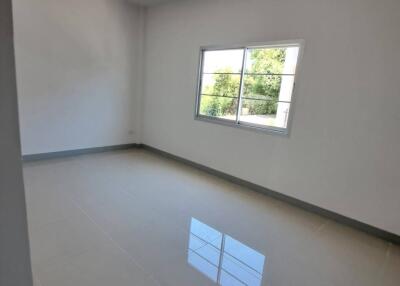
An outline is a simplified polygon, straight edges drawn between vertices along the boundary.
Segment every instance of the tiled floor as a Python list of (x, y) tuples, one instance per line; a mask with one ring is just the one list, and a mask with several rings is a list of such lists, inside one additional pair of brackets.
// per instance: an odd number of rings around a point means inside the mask
[(130, 150), (26, 163), (24, 169), (33, 269), (36, 286), (142, 286), (165, 285), (173, 286), (222, 285), (320, 286), (331, 285), (388, 285), (400, 286), (400, 247), (394, 245), (257, 193), (245, 189), (176, 162), (168, 160), (143, 150)]

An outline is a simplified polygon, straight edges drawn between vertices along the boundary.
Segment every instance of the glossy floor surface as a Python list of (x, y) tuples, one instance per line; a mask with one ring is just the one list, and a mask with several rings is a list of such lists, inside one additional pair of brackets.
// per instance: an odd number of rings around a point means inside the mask
[(146, 286), (167, 285), (172, 286), (225, 285), (317, 286), (332, 285), (400, 285), (400, 247), (389, 243), (225, 181), (179, 163), (142, 150), (135, 150), (113, 152), (25, 163), (24, 172), (33, 269), (36, 286)]

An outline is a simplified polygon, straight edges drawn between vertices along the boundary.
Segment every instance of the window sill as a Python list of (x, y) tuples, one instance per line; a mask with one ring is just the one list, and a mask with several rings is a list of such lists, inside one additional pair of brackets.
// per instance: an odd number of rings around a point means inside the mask
[(214, 118), (206, 116), (200, 115), (196, 115), (195, 120), (211, 123), (225, 126), (237, 128), (241, 129), (254, 131), (268, 134), (273, 135), (277, 135), (287, 137), (289, 136), (289, 130), (287, 129), (269, 126), (261, 126), (243, 123), (242, 122), (238, 123), (235, 121), (218, 118)]

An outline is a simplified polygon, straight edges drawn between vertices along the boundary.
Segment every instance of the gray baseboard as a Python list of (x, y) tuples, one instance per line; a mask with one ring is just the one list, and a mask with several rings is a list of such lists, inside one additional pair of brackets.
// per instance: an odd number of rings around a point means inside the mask
[(203, 171), (210, 174), (258, 192), (290, 204), (308, 211), (351, 227), (380, 238), (396, 244), (400, 244), (400, 236), (359, 221), (334, 212), (300, 200), (247, 181), (225, 173), (208, 167), (178, 156), (172, 154), (150, 146), (143, 144), (140, 147), (163, 156), (180, 162)]
[(24, 162), (41, 160), (48, 159), (52, 159), (56, 158), (74, 156), (86, 154), (97, 153), (111, 151), (128, 149), (133, 148), (140, 148), (143, 144), (134, 143), (129, 144), (115, 145), (110, 146), (96, 147), (82, 149), (70, 150), (54, 152), (34, 154), (24, 155), (21, 157)]
[(303, 201), (283, 194), (228, 174), (184, 158), (161, 150), (145, 144), (131, 143), (133, 144), (128, 144), (72, 150), (56, 152), (27, 155), (22, 156), (23, 161), (32, 161), (57, 158), (110, 151), (121, 150), (133, 148), (142, 148), (165, 157), (182, 163), (231, 182), (274, 198), (283, 201), (292, 205), (343, 224), (396, 244), (400, 244), (400, 236), (348, 217)]

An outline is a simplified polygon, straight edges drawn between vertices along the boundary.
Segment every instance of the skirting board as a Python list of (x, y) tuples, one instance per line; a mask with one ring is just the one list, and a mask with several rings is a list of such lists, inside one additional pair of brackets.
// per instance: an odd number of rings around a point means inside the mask
[(128, 149), (133, 148), (140, 148), (142, 144), (132, 143), (131, 144), (113, 145), (111, 146), (97, 147), (81, 149), (62, 151), (46, 153), (32, 154), (22, 156), (22, 160), (25, 162), (32, 161), (57, 158), (64, 157), (74, 156), (86, 154), (97, 153), (111, 151)]
[(57, 158), (110, 151), (134, 148), (141, 148), (162, 156), (182, 163), (223, 179), (282, 201), (316, 214), (335, 221), (388, 241), (400, 245), (400, 236), (396, 234), (386, 231), (370, 225), (331, 211), (303, 201), (283, 194), (250, 182), (200, 164), (190, 160), (180, 157), (145, 144), (132, 143), (132, 144), (117, 145), (113, 146), (98, 147), (83, 149), (46, 153), (27, 155), (22, 156), (23, 161), (32, 161)]
[(356, 220), (334, 212), (317, 206), (292, 197), (283, 194), (250, 182), (225, 173), (208, 167), (178, 156), (172, 154), (150, 146), (142, 144), (141, 147), (152, 152), (171, 159), (181, 162), (210, 174), (234, 183), (274, 198), (285, 202), (308, 211), (335, 221), (342, 224), (346, 225), (364, 232), (396, 244), (400, 244), (400, 236), (398, 235), (378, 228)]

